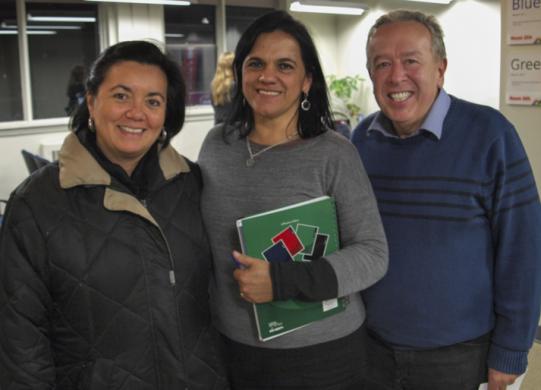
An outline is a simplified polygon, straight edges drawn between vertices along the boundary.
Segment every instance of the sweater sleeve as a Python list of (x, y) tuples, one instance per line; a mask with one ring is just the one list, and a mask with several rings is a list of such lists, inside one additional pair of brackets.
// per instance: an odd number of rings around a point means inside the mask
[(46, 257), (45, 241), (34, 220), (28, 206), (17, 196), (13, 196), (7, 206), (0, 237), (0, 388), (5, 389), (17, 388), (40, 389), (51, 389), (55, 387), (55, 370), (48, 335), (47, 309), (50, 305), (49, 293), (44, 282), (42, 270)]
[(541, 284), (541, 208), (534, 178), (526, 153), (514, 128), (509, 123), (508, 128), (503, 137), (494, 143), (488, 160), (496, 162), (492, 168), (494, 179), (491, 196), (492, 202), (491, 219), (494, 247), (494, 301), (495, 323), (488, 360), (489, 367), (506, 373), (521, 374), (526, 370), (528, 351), (531, 347), (537, 329), (540, 310)]
[(328, 161), (326, 175), (328, 182), (328, 189), (329, 195), (335, 198), (340, 236), (341, 250), (328, 255), (326, 259), (334, 270), (338, 284), (338, 296), (344, 296), (366, 289), (383, 277), (387, 270), (388, 264), (388, 253), (387, 242), (372, 188), (357, 150), (351, 143), (336, 143), (336, 150), (332, 151), (334, 158)]
[(377, 282), (386, 272), (388, 264), (388, 253), (387, 244), (372, 188), (358, 154), (353, 145), (346, 141), (332, 139), (324, 174), (327, 194), (335, 199), (336, 204), (340, 238), (340, 250), (312, 263), (284, 263), (271, 265), (271, 276), (273, 284), (274, 299), (285, 299), (294, 298), (308, 300), (319, 300), (348, 295), (362, 290)]

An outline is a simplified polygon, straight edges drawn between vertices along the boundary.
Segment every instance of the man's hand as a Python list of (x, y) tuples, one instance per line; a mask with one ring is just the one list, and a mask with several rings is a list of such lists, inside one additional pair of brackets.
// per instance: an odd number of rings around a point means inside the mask
[(254, 303), (263, 303), (272, 301), (273, 298), (272, 283), (270, 275), (270, 264), (266, 261), (253, 258), (234, 251), (233, 255), (237, 262), (241, 264), (241, 267), (235, 270), (233, 274), (238, 284), (240, 295), (246, 301)]
[(489, 368), (488, 377), (488, 383), (487, 390), (506, 390), (507, 386), (513, 384), (519, 375), (509, 374), (498, 371), (494, 369)]

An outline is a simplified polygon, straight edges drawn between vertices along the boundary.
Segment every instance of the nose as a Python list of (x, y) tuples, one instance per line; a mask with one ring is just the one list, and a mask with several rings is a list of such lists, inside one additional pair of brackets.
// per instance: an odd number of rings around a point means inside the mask
[(144, 102), (140, 101), (133, 101), (131, 105), (125, 113), (127, 117), (133, 120), (142, 120), (144, 117)]
[(406, 73), (403, 64), (397, 61), (392, 64), (389, 77), (391, 82), (396, 83), (398, 83), (404, 80), (406, 76)]
[(276, 70), (271, 66), (267, 66), (262, 69), (258, 78), (258, 81), (267, 83), (271, 83), (275, 81), (276, 79)]

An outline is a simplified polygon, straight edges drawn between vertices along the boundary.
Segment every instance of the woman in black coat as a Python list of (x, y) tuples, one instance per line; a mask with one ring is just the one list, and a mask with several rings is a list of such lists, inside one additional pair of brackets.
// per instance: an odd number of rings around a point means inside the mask
[(104, 51), (94, 63), (86, 84), (86, 99), (72, 118), (73, 132), (66, 137), (57, 163), (48, 165), (33, 174), (14, 191), (8, 204), (0, 238), (0, 389), (11, 389), (221, 389), (226, 387), (215, 346), (215, 335), (210, 323), (207, 291), (210, 269), (210, 253), (199, 209), (201, 183), (198, 167), (177, 153), (168, 143), (179, 132), (184, 121), (184, 84), (178, 67), (153, 44), (141, 40), (116, 44)]

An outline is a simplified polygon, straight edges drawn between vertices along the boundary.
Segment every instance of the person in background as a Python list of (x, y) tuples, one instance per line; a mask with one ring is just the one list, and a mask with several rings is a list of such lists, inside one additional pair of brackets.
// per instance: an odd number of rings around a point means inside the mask
[(389, 244), (390, 270), (382, 280), (363, 292), (368, 314), (369, 352), (368, 389), (475, 390), (488, 379), (488, 390), (504, 389), (526, 370), (528, 352), (534, 339), (539, 317), (541, 289), (541, 208), (535, 182), (527, 156), (515, 128), (498, 111), (451, 96), (443, 88), (447, 62), (442, 29), (434, 17), (418, 12), (398, 10), (381, 16), (370, 30), (366, 47), (367, 63), (375, 97), (381, 110), (366, 118), (355, 130), (352, 141), (358, 149), (375, 191)]
[[(230, 381), (233, 389), (305, 389), (316, 390), (361, 389), (365, 365), (364, 328), (365, 310), (359, 292), (379, 280), (387, 268), (387, 246), (372, 190), (356, 150), (348, 140), (330, 129), (332, 124), (326, 85), (315, 46), (305, 27), (285, 12), (276, 11), (257, 18), (241, 37), (235, 52), (234, 69), (238, 87), (233, 99), (233, 110), (225, 124), (213, 128), (206, 137), (199, 156), (204, 185), (202, 209), (212, 248), (214, 277), (211, 284), (211, 306), (215, 324), (223, 337)], [(238, 218), (322, 196), (334, 196), (337, 209), (341, 250), (311, 262), (288, 262), (270, 263), (240, 254), (235, 222)], [(299, 299), (314, 301), (348, 296), (350, 302), (345, 311), (266, 342), (259, 341), (253, 316), (252, 303)], [(236, 269), (232, 254), (241, 267)]]
[(179, 68), (153, 44), (145, 41), (129, 41), (110, 46), (95, 60), (86, 83), (86, 99), (78, 108), (71, 121), (72, 132), (67, 136), (60, 151), (58, 163), (50, 164), (23, 182), (11, 195), (4, 218), (0, 242), (0, 389), (186, 389), (225, 389), (227, 385), (216, 350), (216, 337), (211, 327), (208, 303), (208, 285), (210, 274), (210, 251), (200, 213), (201, 178), (198, 167), (177, 153), (170, 145), (171, 138), (181, 130), (185, 115), (185, 87)]
[(230, 52), (224, 52), (219, 57), (215, 74), (211, 84), (211, 99), (214, 112), (214, 124), (223, 123), (230, 112), (232, 107), (231, 103), (233, 94), (235, 93), (235, 81), (232, 67), (234, 58), (234, 53)]
[(79, 105), (84, 100), (85, 96), (85, 69), (83, 65), (75, 65), (72, 70), (68, 82), (66, 93), (68, 97), (68, 103), (66, 107), (65, 106), (65, 111), (68, 116), (72, 114)]

